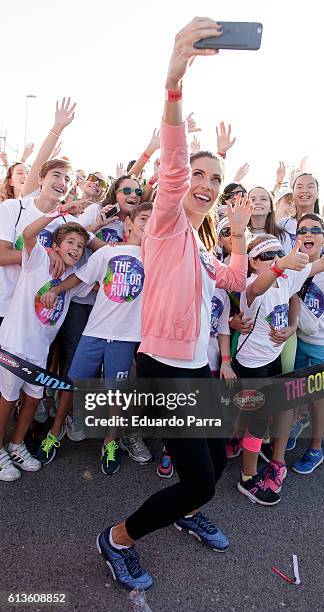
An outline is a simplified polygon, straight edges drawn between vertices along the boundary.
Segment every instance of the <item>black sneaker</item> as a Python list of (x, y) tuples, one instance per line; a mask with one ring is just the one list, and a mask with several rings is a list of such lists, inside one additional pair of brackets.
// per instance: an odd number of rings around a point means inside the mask
[(104, 442), (102, 449), (101, 464), (102, 472), (107, 475), (112, 475), (116, 473), (120, 467), (119, 445), (113, 440), (109, 442)]
[(270, 441), (267, 443), (263, 443), (259, 452), (259, 456), (261, 459), (267, 463), (270, 463), (272, 459), (273, 455), (273, 449)]
[(242, 472), (241, 477), (237, 485), (238, 490), (244, 495), (248, 497), (253, 503), (257, 503), (263, 505), (268, 505), (270, 506), (275, 505), (280, 502), (281, 499), (279, 494), (275, 493), (262, 478), (260, 474), (255, 475), (254, 477), (250, 479), (243, 483)]

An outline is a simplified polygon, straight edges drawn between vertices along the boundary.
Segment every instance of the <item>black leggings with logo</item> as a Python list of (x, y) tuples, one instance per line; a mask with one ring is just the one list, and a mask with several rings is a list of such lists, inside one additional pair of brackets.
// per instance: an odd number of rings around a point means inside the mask
[[(152, 495), (126, 520), (126, 528), (129, 535), (132, 539), (136, 540), (154, 531), (165, 527), (208, 502), (213, 497), (216, 484), (220, 478), (226, 463), (225, 439), (199, 439), (185, 438), (181, 439), (169, 438), (163, 441), (172, 459), (180, 481), (175, 484)], [(175, 368), (159, 362), (145, 354), (139, 352), (137, 360), (137, 373), (139, 378), (210, 378), (210, 370), (208, 366), (198, 369)]]

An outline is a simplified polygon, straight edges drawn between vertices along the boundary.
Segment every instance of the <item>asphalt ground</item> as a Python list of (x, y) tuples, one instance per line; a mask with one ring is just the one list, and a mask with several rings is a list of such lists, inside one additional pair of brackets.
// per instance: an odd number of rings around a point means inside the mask
[[(282, 502), (274, 507), (263, 507), (252, 503), (237, 491), (236, 486), (242, 461), (238, 458), (229, 461), (214, 498), (204, 509), (204, 513), (226, 532), (232, 542), (228, 552), (221, 554), (210, 551), (191, 536), (179, 532), (172, 526), (148, 536), (137, 544), (142, 563), (153, 575), (154, 585), (146, 594), (147, 604), (153, 612), (189, 611), (272, 612), (284, 609), (303, 612), (323, 611), (324, 559), (323, 465), (310, 476), (301, 476), (289, 471), (282, 493)], [(13, 483), (0, 482), (1, 514), (0, 528), (1, 556), (1, 610), (29, 610), (52, 611), (56, 609), (104, 612), (141, 611), (129, 599), (129, 593), (114, 582), (108, 569), (95, 547), (96, 536), (105, 527), (124, 518), (154, 491), (168, 485), (170, 481), (161, 481), (156, 474), (156, 463), (141, 467), (123, 453), (121, 470), (110, 478), (101, 473), (99, 462), (101, 444), (99, 440), (87, 440), (74, 444), (65, 437), (56, 459), (37, 473), (22, 473), (22, 479)], [(67, 605), (33, 605), (9, 606), (4, 599), (4, 593), (55, 593), (66, 593)], [(293, 578), (292, 554), (298, 555), (301, 585), (290, 585), (270, 569), (275, 566)], [(306, 448), (307, 440), (301, 440), (295, 450), (287, 454), (287, 466)], [(157, 460), (160, 448), (158, 441), (147, 441)]]

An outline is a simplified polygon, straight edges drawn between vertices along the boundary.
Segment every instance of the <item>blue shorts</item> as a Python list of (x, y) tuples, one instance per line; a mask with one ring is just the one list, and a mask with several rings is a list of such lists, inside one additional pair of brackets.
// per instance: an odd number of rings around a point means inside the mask
[(303, 369), (311, 366), (320, 364), (324, 362), (324, 346), (307, 343), (298, 338), (297, 341), (297, 347), (295, 363), (295, 369)]
[(116, 380), (127, 379), (131, 370), (136, 346), (137, 342), (123, 341), (111, 341), (104, 339), (82, 335), (74, 356), (72, 362), (69, 372), (69, 376), (72, 381), (77, 380), (96, 378), (100, 378), (102, 366), (104, 364), (104, 373), (105, 379)]

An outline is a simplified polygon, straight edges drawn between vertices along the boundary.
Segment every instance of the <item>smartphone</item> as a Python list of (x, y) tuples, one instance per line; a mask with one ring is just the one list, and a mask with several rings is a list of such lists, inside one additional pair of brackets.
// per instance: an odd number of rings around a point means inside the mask
[(222, 34), (218, 37), (211, 37), (199, 40), (193, 44), (194, 47), (200, 49), (222, 49), (245, 50), (257, 50), (261, 47), (261, 42), (263, 27), (262, 23), (242, 22), (218, 22), (222, 27)]
[(101, 215), (102, 220), (105, 221), (110, 220), (108, 219), (116, 215), (120, 212), (120, 206), (117, 202), (110, 211), (104, 212), (102, 212)]

